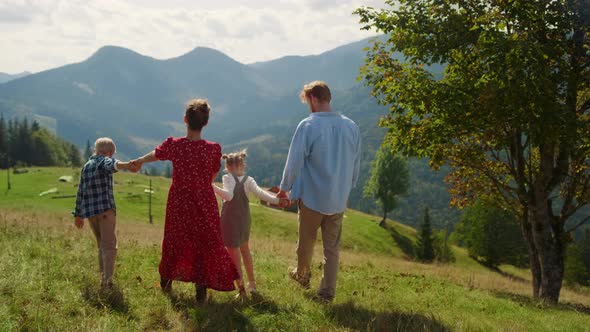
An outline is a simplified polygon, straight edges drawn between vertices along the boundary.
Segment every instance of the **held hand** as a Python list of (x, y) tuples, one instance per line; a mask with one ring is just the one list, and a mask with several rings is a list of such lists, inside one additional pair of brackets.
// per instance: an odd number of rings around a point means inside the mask
[(279, 206), (282, 208), (288, 207), (290, 204), (289, 195), (286, 191), (280, 190), (277, 196), (279, 199)]
[(288, 192), (281, 190), (277, 193), (277, 195), (276, 196), (280, 198), (284, 198), (289, 199), (289, 195)]
[(278, 204), (280, 208), (286, 208), (290, 206), (291, 204), (290, 200), (286, 198), (280, 198), (279, 200), (279, 204)]
[(130, 171), (134, 173), (138, 172), (141, 168), (142, 164), (139, 160), (140, 159), (136, 159), (131, 161), (130, 162)]
[(84, 221), (83, 218), (79, 217), (75, 217), (75, 223), (74, 221), (76, 228), (81, 229), (82, 229), (84, 225)]

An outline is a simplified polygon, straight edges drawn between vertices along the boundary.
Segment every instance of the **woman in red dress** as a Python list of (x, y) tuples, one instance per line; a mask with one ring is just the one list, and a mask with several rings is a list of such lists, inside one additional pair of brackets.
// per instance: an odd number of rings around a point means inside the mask
[(231, 291), (235, 289), (234, 280), (239, 279), (239, 275), (222, 241), (217, 201), (211, 184), (221, 166), (221, 146), (217, 143), (201, 139), (201, 130), (208, 122), (210, 107), (205, 99), (194, 99), (187, 104), (184, 120), (187, 126), (187, 137), (174, 138), (170, 137), (153, 151), (134, 161), (138, 164), (160, 160), (171, 160), (173, 164), (173, 175), (167, 203), (164, 236), (162, 247), (162, 257), (159, 267), (162, 288), (166, 293), (172, 290), (172, 280), (176, 280), (195, 283), (197, 301), (200, 305), (206, 300), (207, 288), (222, 291)]

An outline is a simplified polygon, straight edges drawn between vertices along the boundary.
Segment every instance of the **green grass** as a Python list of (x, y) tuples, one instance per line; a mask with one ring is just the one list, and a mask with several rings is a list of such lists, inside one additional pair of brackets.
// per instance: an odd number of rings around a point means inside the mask
[[(80, 169), (62, 168), (29, 168), (25, 174), (10, 174), (11, 190), (7, 192), (6, 169), (0, 173), (0, 208), (7, 208), (23, 210), (34, 210), (70, 213), (74, 208), (78, 182), (80, 174)], [(118, 212), (122, 220), (136, 222), (149, 221), (148, 206), (149, 195), (144, 192), (148, 187), (151, 179), (154, 192), (152, 199), (152, 213), (155, 222), (163, 223), (165, 212), (166, 201), (170, 180), (162, 177), (147, 177), (127, 172), (119, 172), (114, 175), (114, 191)], [(61, 175), (72, 175), (75, 180), (71, 183), (57, 181)], [(39, 194), (52, 188), (58, 188), (58, 193), (40, 197)], [(75, 196), (67, 198), (54, 198), (61, 196)]]
[[(295, 264), (296, 214), (271, 209), (252, 203), (252, 246), (258, 283), (264, 299), (238, 304), (232, 303), (233, 293), (209, 292), (210, 298), (204, 307), (196, 307), (193, 286), (176, 282), (174, 296), (168, 297), (159, 291), (157, 267), (159, 260), (164, 207), (154, 217), (155, 225), (147, 225), (145, 201), (124, 200), (125, 192), (140, 191), (149, 178), (139, 175), (122, 173), (115, 175), (119, 218), (118, 233), (120, 241), (115, 278), (117, 287), (111, 292), (100, 291), (98, 281), (95, 242), (88, 227), (81, 231), (72, 227), (69, 213), (73, 200), (39, 197), (37, 193), (58, 186), (61, 195), (74, 189), (70, 183), (60, 187), (57, 177), (69, 169), (33, 169), (29, 173), (13, 176), (13, 188), (6, 196), (4, 188), (0, 187), (0, 305), (0, 331), (27, 330), (133, 331), (142, 330), (285, 331), (590, 331), (590, 295), (564, 290), (562, 305), (546, 308), (528, 297), (529, 285), (488, 270), (469, 258), (462, 248), (453, 248), (458, 261), (453, 265), (420, 264), (409, 260), (390, 233), (376, 225), (381, 218), (347, 210), (343, 232), (341, 262), (336, 300), (332, 305), (321, 305), (310, 300), (313, 290), (302, 290), (286, 276), (287, 266)], [(153, 177), (157, 197), (164, 205), (169, 180)], [(320, 278), (321, 245), (318, 240), (311, 286), (318, 286)], [(415, 242), (415, 230), (390, 221), (398, 236)], [(526, 271), (503, 265), (502, 271), (515, 276), (527, 277)]]

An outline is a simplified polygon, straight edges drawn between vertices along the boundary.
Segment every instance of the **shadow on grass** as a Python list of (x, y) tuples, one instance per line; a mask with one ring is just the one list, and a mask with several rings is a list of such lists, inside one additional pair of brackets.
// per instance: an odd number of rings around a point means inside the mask
[(326, 305), (325, 310), (327, 316), (339, 326), (348, 329), (360, 331), (450, 331), (450, 329), (434, 318), (419, 314), (408, 313), (392, 311), (386, 312), (378, 312), (361, 307), (350, 301), (342, 304)]
[(415, 248), (414, 244), (410, 238), (398, 232), (395, 228), (391, 226), (386, 224), (384, 228), (389, 231), (393, 239), (404, 254), (407, 258), (411, 259), (415, 259)]
[(515, 275), (505, 271), (502, 271), (499, 267), (493, 266), (490, 265), (480, 259), (476, 257), (470, 256), (470, 257), (482, 266), (491, 271), (499, 274), (502, 276), (514, 281), (522, 283), (529, 283), (531, 282), (526, 279)]
[(560, 303), (556, 305), (551, 305), (543, 303), (542, 301), (533, 297), (520, 294), (515, 294), (503, 291), (495, 291), (491, 293), (496, 297), (503, 299), (507, 299), (512, 301), (520, 305), (532, 308), (545, 309), (553, 309), (565, 311), (572, 311), (586, 315), (590, 315), (590, 307), (581, 304), (569, 303)]
[(527, 279), (515, 275), (508, 272), (503, 271), (500, 269), (496, 267), (497, 268), (489, 268), (493, 271), (497, 273), (498, 273), (504, 277), (508, 278), (511, 280), (522, 283), (530, 283), (530, 281), (526, 280)]
[(175, 311), (180, 312), (185, 320), (185, 327), (191, 330), (208, 331), (254, 331), (258, 330), (252, 324), (249, 319), (242, 311), (247, 308), (260, 313), (276, 314), (282, 311), (276, 303), (259, 294), (243, 301), (217, 302), (209, 296), (205, 304), (198, 306), (194, 293), (190, 295), (175, 293), (177, 292), (173, 291), (167, 295)]
[(82, 296), (87, 303), (98, 309), (108, 309), (119, 313), (128, 314), (129, 312), (129, 306), (120, 288), (115, 285), (110, 289), (106, 289), (96, 286), (89, 282), (86, 282), (82, 290)]

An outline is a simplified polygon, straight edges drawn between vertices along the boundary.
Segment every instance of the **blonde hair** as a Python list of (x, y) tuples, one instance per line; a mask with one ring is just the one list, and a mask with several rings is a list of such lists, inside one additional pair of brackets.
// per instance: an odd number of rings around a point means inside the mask
[(246, 166), (245, 159), (247, 156), (247, 151), (245, 148), (244, 150), (222, 155), (222, 159), (224, 159), (226, 163), (226, 168), (227, 170), (228, 166), (235, 167)]
[(95, 142), (94, 151), (95, 149), (95, 154), (102, 154), (115, 153), (116, 151), (116, 146), (112, 139), (107, 137), (100, 137), (102, 138), (98, 138)]
[(314, 81), (305, 85), (300, 93), (300, 98), (303, 103), (308, 103), (308, 101), (312, 96), (317, 98), (320, 102), (331, 102), (331, 93), (329, 88), (327, 84), (323, 81)]

